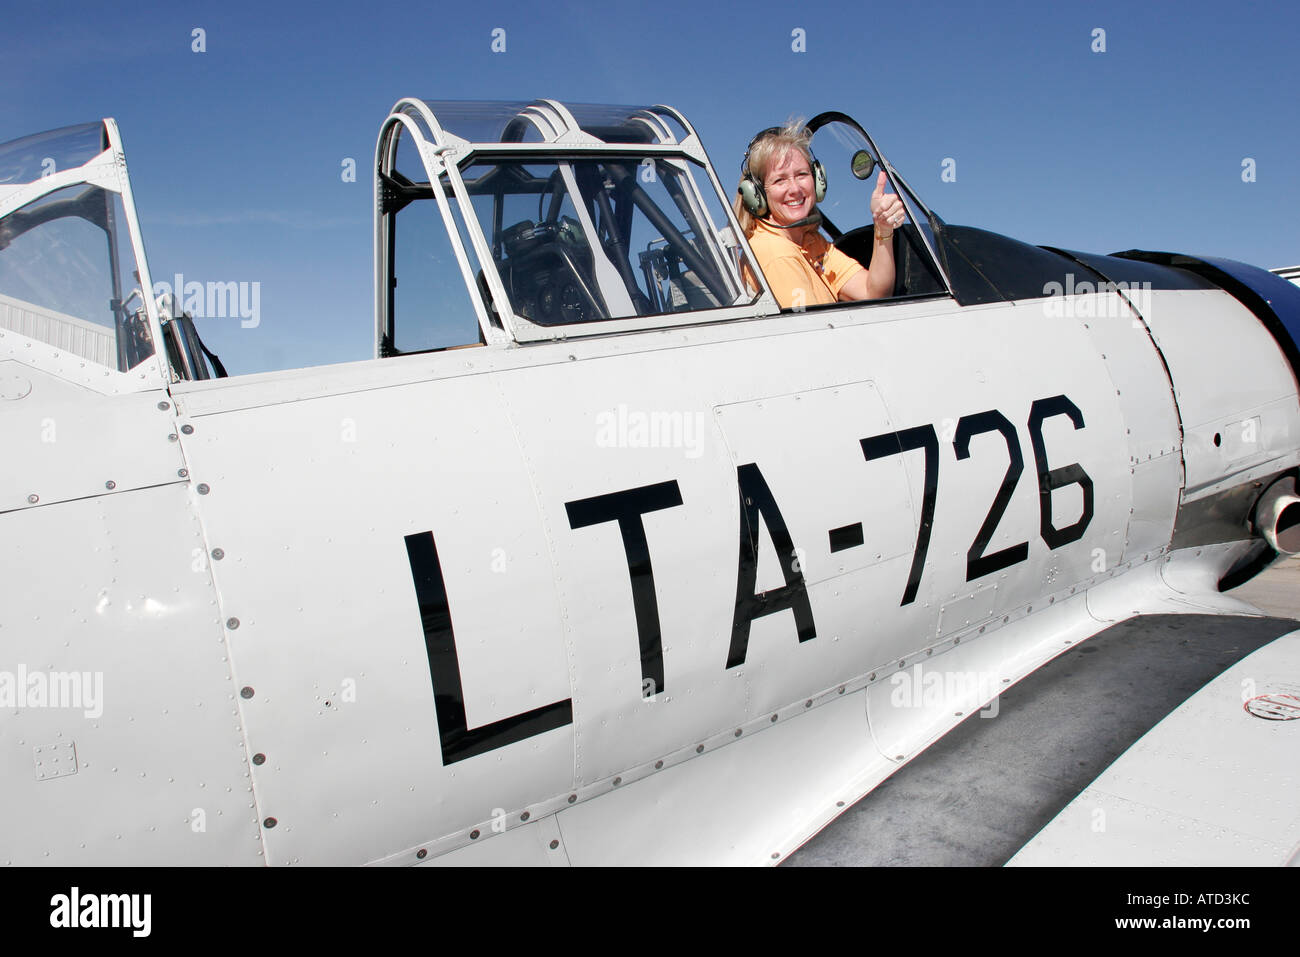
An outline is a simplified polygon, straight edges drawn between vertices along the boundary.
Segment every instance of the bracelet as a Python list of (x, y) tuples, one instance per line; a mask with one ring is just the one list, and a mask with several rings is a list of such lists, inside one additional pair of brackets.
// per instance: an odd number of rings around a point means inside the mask
[(882, 236), (877, 228), (874, 232), (874, 237), (876, 241), (891, 241), (893, 234), (893, 230), (887, 235)]

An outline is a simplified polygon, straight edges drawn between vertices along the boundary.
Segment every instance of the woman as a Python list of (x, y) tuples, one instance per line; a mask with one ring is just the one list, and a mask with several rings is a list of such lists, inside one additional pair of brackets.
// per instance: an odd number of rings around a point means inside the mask
[(893, 229), (904, 223), (904, 206), (897, 195), (884, 193), (888, 178), (882, 170), (869, 204), (875, 225), (874, 246), (869, 269), (833, 247), (819, 231), (820, 217), (815, 205), (825, 194), (825, 175), (809, 148), (810, 135), (800, 122), (793, 121), (784, 126), (763, 131), (751, 142), (742, 165), (742, 176), (735, 203), (736, 214), (762, 270), (781, 308), (800, 310), (808, 305), (885, 297), (892, 293), (895, 276), (892, 242)]

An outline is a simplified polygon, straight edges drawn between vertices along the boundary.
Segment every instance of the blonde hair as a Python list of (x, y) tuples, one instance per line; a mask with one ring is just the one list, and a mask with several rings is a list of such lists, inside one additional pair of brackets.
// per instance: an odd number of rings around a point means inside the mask
[[(801, 152), (811, 168), (814, 161), (810, 146), (811, 135), (806, 128), (802, 118), (791, 118), (780, 128), (760, 134), (751, 144), (742, 168), (742, 182), (746, 171), (761, 187), (773, 162), (793, 148)], [(751, 237), (756, 226), (756, 219), (745, 206), (738, 185), (733, 207), (740, 225), (746, 237)]]

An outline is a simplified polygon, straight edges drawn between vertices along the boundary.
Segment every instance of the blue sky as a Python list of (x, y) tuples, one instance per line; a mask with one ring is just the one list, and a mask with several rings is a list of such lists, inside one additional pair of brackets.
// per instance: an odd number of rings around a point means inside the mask
[[(204, 319), (199, 331), (235, 373), (368, 358), (372, 348), (372, 198), (369, 172), (377, 131), (393, 102), (406, 95), (440, 99), (530, 99), (544, 96), (583, 102), (669, 103), (692, 119), (728, 189), (752, 133), (788, 118), (836, 108), (857, 118), (927, 203), (948, 222), (980, 226), (1028, 241), (1096, 252), (1143, 248), (1225, 256), (1270, 268), (1300, 263), (1300, 136), (1295, 118), (1300, 79), (1300, 12), (1290, 4), (1165, 3), (817, 4), (804, 7), (762, 0), (737, 7), (704, 1), (501, 4), (340, 3), (261, 4), (225, 1), (184, 5), (75, 3), (10, 8), (0, 45), (0, 140), (109, 115), (122, 129), (153, 277), (261, 283), (261, 324), (248, 330), (235, 319)], [(343, 182), (340, 165), (356, 159), (357, 182)], [(206, 53), (192, 52), (193, 29), (205, 30)], [(490, 49), (495, 28), (506, 30), (505, 53)], [(941, 181), (944, 159), (955, 161), (956, 181)], [(792, 50), (795, 29), (805, 30), (806, 51)], [(1255, 182), (1242, 182), (1242, 163), (1255, 163)], [(1105, 52), (1092, 52), (1097, 28), (1105, 31)]]

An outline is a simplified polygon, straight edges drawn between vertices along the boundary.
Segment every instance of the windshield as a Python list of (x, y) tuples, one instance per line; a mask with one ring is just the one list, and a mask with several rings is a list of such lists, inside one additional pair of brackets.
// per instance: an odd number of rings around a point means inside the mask
[[(838, 248), (866, 264), (869, 260), (870, 241), (873, 230), (871, 199), (884, 166), (879, 152), (859, 125), (845, 113), (827, 112), (814, 117), (807, 126), (813, 134), (811, 147), (824, 168), (828, 184), (825, 198), (818, 206), (824, 217), (824, 227)], [(896, 231), (901, 235), (895, 249), (897, 276), (896, 295), (923, 295), (947, 292), (934, 252), (937, 248), (928, 211), (898, 176), (896, 170), (884, 182), (884, 192), (898, 192), (906, 210), (906, 222)]]
[(554, 325), (729, 306), (752, 299), (738, 280), (740, 251), (727, 230), (720, 244), (717, 226), (729, 222), (713, 189), (699, 190), (696, 175), (709, 182), (694, 165), (681, 158), (606, 155), (601, 157), (509, 158), (478, 159), (461, 171), (467, 191), (515, 314), (538, 325)]
[(79, 184), (54, 191), (0, 220), (0, 328), (9, 329), (116, 370), (125, 372), (155, 352), (144, 310), (144, 301), (128, 236), (121, 195), (94, 186)]

